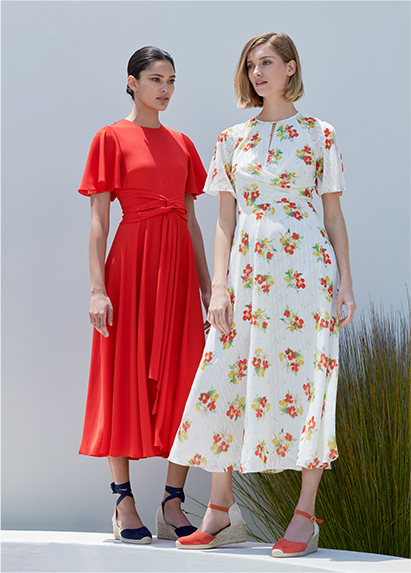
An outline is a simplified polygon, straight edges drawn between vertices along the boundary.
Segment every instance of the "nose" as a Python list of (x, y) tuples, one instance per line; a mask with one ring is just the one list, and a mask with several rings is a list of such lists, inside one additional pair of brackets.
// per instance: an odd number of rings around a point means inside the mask
[(256, 65), (253, 70), (253, 75), (255, 76), (259, 76), (261, 75), (261, 71), (258, 65)]

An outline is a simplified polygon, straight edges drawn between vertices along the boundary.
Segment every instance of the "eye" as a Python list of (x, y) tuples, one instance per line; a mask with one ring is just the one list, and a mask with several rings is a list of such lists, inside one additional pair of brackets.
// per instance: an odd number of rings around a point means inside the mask
[(157, 77), (153, 77), (152, 80), (152, 81), (157, 82), (161, 81), (159, 80), (161, 79)]
[(176, 80), (175, 79), (171, 79), (170, 81), (169, 79), (169, 83), (173, 84), (174, 85)]
[(269, 60), (264, 60), (263, 65), (267, 65), (271, 64), (271, 61)]
[(249, 69), (249, 70), (253, 68), (254, 67), (253, 64), (249, 63), (247, 65), (247, 69)]

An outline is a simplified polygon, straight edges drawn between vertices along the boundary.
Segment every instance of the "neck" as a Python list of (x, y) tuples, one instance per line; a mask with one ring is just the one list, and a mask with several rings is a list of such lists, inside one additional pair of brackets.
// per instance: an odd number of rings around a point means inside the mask
[(282, 120), (295, 115), (297, 111), (293, 103), (294, 102), (289, 102), (283, 99), (269, 100), (265, 99), (264, 101), (263, 108), (257, 118), (263, 121), (271, 121)]
[(162, 125), (159, 120), (159, 111), (139, 106), (138, 107), (135, 102), (132, 112), (126, 118), (127, 120), (132, 122), (143, 127), (154, 128), (158, 128)]

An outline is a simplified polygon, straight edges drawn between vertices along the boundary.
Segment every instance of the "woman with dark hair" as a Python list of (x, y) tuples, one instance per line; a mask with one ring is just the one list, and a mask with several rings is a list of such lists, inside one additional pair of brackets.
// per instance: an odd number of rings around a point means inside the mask
[[(158, 112), (166, 110), (174, 90), (175, 70), (173, 59), (167, 52), (150, 46), (136, 51), (129, 60), (127, 91), (133, 99), (133, 109), (128, 117), (99, 130), (93, 139), (79, 192), (91, 198), (91, 228), (89, 246), (91, 287), (90, 320), (94, 328), (88, 393), (83, 434), (80, 450), (81, 454), (108, 458), (113, 480), (112, 491), (118, 495), (113, 520), (115, 538), (130, 543), (151, 543), (151, 533), (142, 523), (136, 509), (129, 481), (129, 460), (159, 456), (167, 459), (204, 346), (204, 331), (199, 286), (206, 311), (209, 303), (211, 288), (201, 233), (195, 216), (193, 198), (201, 194), (206, 174), (194, 145), (187, 136), (162, 126)], [(195, 531), (181, 511), (180, 505), (184, 498), (183, 488), (188, 469), (169, 462), (164, 498), (156, 517), (157, 537), (175, 539)], [(106, 245), (109, 228), (110, 202), (118, 198), (123, 216), (106, 261)]]
[[(208, 318), (212, 328), (183, 416), (180, 429), (169, 459), (178, 465), (197, 465), (213, 472), (209, 506), (198, 531), (175, 542), (180, 549), (205, 549), (245, 539), (245, 528), (233, 496), (231, 478), (233, 469), (242, 472), (280, 472), (287, 469), (302, 470), (301, 494), (285, 536), (274, 545), (271, 555), (278, 557), (306, 555), (317, 550), (320, 520), (315, 517), (315, 499), (322, 473), (338, 455), (335, 434), (335, 407), (338, 372), (338, 329), (351, 322), (356, 307), (352, 288), (346, 228), (340, 205), (340, 196), (345, 190), (342, 161), (334, 128), (328, 123), (299, 113), (293, 104), (304, 95), (298, 51), (287, 34), (268, 33), (254, 37), (244, 47), (237, 66), (235, 88), (238, 105), (243, 108), (263, 107), (255, 118), (226, 130), (219, 136), (204, 191), (219, 196), (220, 206), (215, 238), (214, 276)], [(324, 223), (318, 216), (311, 202), (314, 191), (322, 197)], [(342, 317), (343, 304), (348, 314)]]

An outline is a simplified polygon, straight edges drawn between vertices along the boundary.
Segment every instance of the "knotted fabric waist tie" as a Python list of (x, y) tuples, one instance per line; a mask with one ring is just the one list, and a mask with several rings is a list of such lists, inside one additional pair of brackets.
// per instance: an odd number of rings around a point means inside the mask
[(158, 193), (153, 192), (134, 190), (137, 191), (136, 198), (139, 199), (147, 199), (147, 202), (142, 201), (140, 205), (133, 205), (130, 209), (126, 207), (124, 209), (122, 222), (123, 224), (139, 222), (148, 218), (174, 211), (185, 220), (187, 220), (186, 215), (187, 211), (184, 204), (181, 199), (181, 193), (172, 197), (166, 197)]

